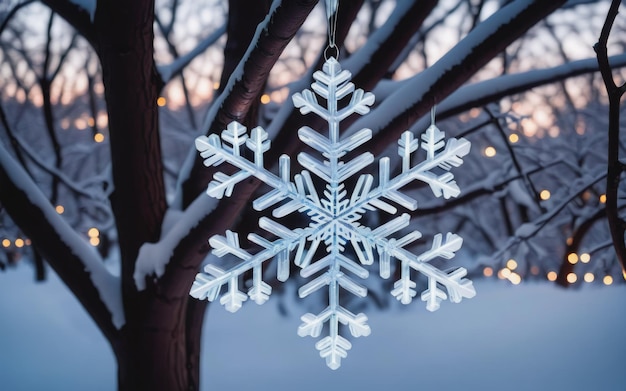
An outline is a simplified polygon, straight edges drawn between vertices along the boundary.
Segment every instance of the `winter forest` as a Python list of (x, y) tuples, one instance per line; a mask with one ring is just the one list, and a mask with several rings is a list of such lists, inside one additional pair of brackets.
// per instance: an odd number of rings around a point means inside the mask
[(0, 389), (13, 390), (343, 390), (348, 389), (621, 390), (626, 381), (622, 365), (626, 360), (626, 214), (622, 133), (626, 114), (621, 99), (626, 89), (626, 10), (619, 0), (203, 0), (0, 0)]

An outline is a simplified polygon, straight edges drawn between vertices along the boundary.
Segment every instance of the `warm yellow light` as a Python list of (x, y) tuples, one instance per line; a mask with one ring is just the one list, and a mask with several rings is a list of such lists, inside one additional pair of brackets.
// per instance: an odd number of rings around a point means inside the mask
[(545, 200), (543, 201), (550, 199), (551, 195), (550, 191), (544, 189), (544, 190), (541, 191), (539, 197), (540, 195), (541, 200)]
[(25, 244), (23, 239), (19, 238), (17, 238), (14, 243), (17, 248), (22, 248), (24, 245)]
[(99, 231), (98, 229), (94, 227), (95, 228), (90, 228), (87, 233), (88, 233), (88, 236), (93, 238), (94, 237), (98, 237), (99, 235)]
[(93, 127), (95, 125), (95, 121), (94, 118), (90, 118), (92, 117), (88, 118), (87, 123), (89, 127)]
[(623, 270), (622, 274), (623, 272), (623, 277), (626, 281), (626, 271)]
[(511, 270), (515, 270), (516, 269), (518, 265), (516, 261), (513, 259), (509, 259), (506, 264), (507, 268)]
[(509, 281), (515, 285), (517, 285), (521, 283), (521, 279), (522, 280), (520, 275), (516, 273), (510, 273), (512, 274), (508, 277)]
[(496, 150), (494, 147), (490, 146), (486, 148), (485, 147), (484, 154), (487, 157), (494, 157), (496, 154)]
[(100, 239), (97, 237), (92, 237), (89, 239), (89, 243), (93, 246), (98, 246), (100, 243)]
[(599, 201), (599, 202), (603, 204), (606, 203), (606, 194), (602, 194), (601, 196), (600, 194)]
[(566, 240), (566, 243), (568, 246), (572, 244), (573, 243), (573, 239), (572, 237), (568, 237)]
[(606, 275), (603, 279), (603, 283), (606, 285), (611, 285), (613, 283), (613, 279), (612, 276), (608, 275)]
[(218, 82), (214, 82), (213, 84), (213, 88), (214, 90), (218, 90), (220, 86), (220, 83)]
[(577, 280), (577, 275), (574, 273), (568, 273), (567, 277), (566, 277), (568, 282), (571, 283), (575, 283)]
[(518, 142), (519, 140), (519, 136), (516, 134), (514, 133), (509, 135), (509, 142), (513, 144)]
[(271, 100), (269, 95), (267, 94), (263, 94), (260, 99), (260, 100), (262, 104), (266, 104), (270, 103)]
[(160, 107), (162, 107), (166, 105), (166, 103), (167, 103), (165, 98), (161, 96), (162, 97), (158, 97), (157, 101), (157, 105)]
[(547, 273), (547, 279), (550, 281), (555, 281), (557, 278), (557, 273), (553, 271), (551, 271)]
[(582, 263), (586, 263), (590, 262), (590, 254), (586, 253), (582, 253), (579, 258)]
[(64, 207), (61, 205), (57, 205), (55, 208), (56, 212), (59, 214), (63, 214), (64, 212)]
[(104, 135), (101, 133), (96, 133), (94, 136), (94, 141), (98, 143), (100, 143), (104, 141)]
[(594, 274), (590, 272), (588, 272), (584, 274), (584, 281), (590, 283), (594, 281)]
[(576, 264), (577, 263), (579, 259), (577, 254), (573, 253), (570, 253), (567, 258), (568, 262), (572, 264)]
[(483, 273), (485, 277), (489, 277), (493, 276), (493, 269), (490, 267), (486, 267), (483, 269)]
[(2, 240), (2, 246), (6, 248), (7, 248), (11, 245), (11, 241), (10, 240), (5, 238), (5, 239)]
[(503, 278), (509, 278), (511, 274), (512, 273), (510, 269), (506, 268), (500, 270), (500, 274), (501, 274)]

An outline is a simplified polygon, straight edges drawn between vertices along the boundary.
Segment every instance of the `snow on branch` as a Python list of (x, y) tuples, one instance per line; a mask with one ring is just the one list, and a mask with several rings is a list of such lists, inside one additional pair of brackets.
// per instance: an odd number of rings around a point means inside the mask
[(218, 204), (218, 200), (203, 195), (199, 197), (183, 212), (169, 209), (164, 218), (163, 228), (160, 240), (155, 243), (144, 243), (140, 248), (136, 263), (133, 277), (138, 290), (144, 290), (146, 287), (146, 277), (153, 275), (160, 277), (165, 273), (165, 270), (177, 247), (185, 237), (189, 234), (191, 230), (198, 226), (205, 217), (215, 210)]
[[(555, 82), (579, 75), (598, 71), (599, 68), (595, 58), (574, 61), (547, 69), (534, 70), (522, 73), (506, 75), (461, 87), (436, 106), (438, 119), (444, 119), (475, 107), (479, 107), (508, 96), (529, 90), (535, 87)], [(611, 69), (626, 67), (626, 54), (610, 57)], [(430, 120), (430, 116), (425, 115), (410, 128), (414, 132), (427, 126)], [(397, 89), (396, 82), (382, 88), (391, 91)], [(378, 95), (385, 95), (384, 91), (377, 89), (373, 91)]]
[(16, 163), (7, 150), (0, 143), (0, 201), (20, 228), (26, 233), (67, 285), (90, 313), (105, 333), (111, 332), (111, 323), (116, 328), (122, 327), (125, 322), (121, 293), (121, 285), (119, 277), (114, 276), (106, 269), (98, 252), (76, 233), (68, 223), (58, 214), (45, 196), (20, 165)]
[(566, 1), (564, 0), (554, 1), (549, 4), (540, 0), (520, 0), (509, 3), (477, 26), (460, 42), (432, 66), (407, 81), (376, 108), (372, 112), (369, 116), (359, 119), (347, 130), (346, 134), (352, 134), (364, 127), (370, 127), (376, 136), (373, 140), (373, 144), (382, 148), (400, 135), (408, 123), (412, 123), (426, 113), (433, 104), (439, 102), (469, 79), (473, 74), (502, 50), (531, 27)]

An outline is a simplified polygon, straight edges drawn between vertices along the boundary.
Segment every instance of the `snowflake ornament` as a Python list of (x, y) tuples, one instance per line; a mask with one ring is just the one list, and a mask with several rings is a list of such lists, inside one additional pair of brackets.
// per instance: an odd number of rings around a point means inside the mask
[[(377, 252), (380, 276), (385, 279), (391, 277), (391, 261), (399, 262), (400, 276), (390, 293), (403, 304), (409, 304), (417, 293), (412, 270), (427, 276), (428, 286), (420, 295), (429, 311), (437, 311), (443, 299), (457, 303), (476, 294), (472, 282), (465, 278), (467, 271), (463, 268), (443, 272), (428, 262), (438, 257), (450, 260), (462, 244), (462, 239), (454, 233), (436, 234), (430, 249), (416, 256), (404, 248), (422, 236), (417, 230), (398, 238), (392, 236), (410, 224), (408, 212), (397, 216), (395, 204), (412, 211), (417, 209), (416, 201), (399, 190), (408, 183), (417, 180), (427, 183), (437, 197), (457, 197), (460, 190), (449, 170), (462, 164), (462, 158), (469, 153), (470, 143), (464, 138), (444, 140), (444, 133), (433, 124), (421, 136), (421, 148), (427, 152), (425, 160), (411, 168), (411, 158), (420, 145), (411, 132), (406, 131), (398, 141), (398, 152), (402, 160), (402, 172), (391, 178), (389, 157), (380, 159), (377, 187), (372, 175), (360, 173), (349, 195), (346, 181), (374, 163), (374, 156), (368, 151), (349, 161), (341, 161), (343, 157), (372, 138), (371, 129), (363, 129), (351, 136), (340, 138), (339, 123), (353, 113), (366, 114), (374, 101), (374, 95), (355, 88), (349, 71), (343, 70), (332, 56), (325, 63), (322, 71), (315, 72), (312, 87), (294, 95), (293, 102), (302, 114), (313, 113), (328, 121), (328, 137), (306, 126), (299, 129), (298, 134), (301, 141), (321, 154), (321, 160), (305, 152), (298, 153), (298, 162), (305, 169), (291, 179), (289, 155), (280, 156), (278, 176), (264, 168), (263, 155), (271, 146), (264, 128), (256, 127), (247, 135), (245, 127), (236, 122), (231, 122), (221, 134), (197, 137), (195, 144), (206, 166), (216, 166), (226, 162), (238, 169), (233, 175), (217, 172), (206, 190), (209, 196), (219, 198), (231, 195), (236, 184), (253, 175), (273, 189), (255, 200), (252, 207), (259, 212), (273, 207), (272, 216), (276, 219), (298, 212), (308, 217), (308, 227), (291, 229), (268, 217), (261, 217), (257, 225), (277, 239), (270, 240), (251, 232), (247, 238), (262, 249), (254, 254), (240, 246), (238, 234), (227, 230), (225, 236), (215, 235), (209, 241), (215, 255), (221, 258), (229, 253), (241, 261), (227, 271), (210, 263), (197, 275), (190, 292), (193, 297), (212, 301), (218, 298), (228, 311), (236, 312), (248, 297), (260, 305), (269, 299), (272, 289), (263, 279), (262, 263), (274, 259), (277, 263), (277, 280), (286, 281), (289, 277), (291, 259), (300, 269), (301, 276), (311, 280), (299, 288), (299, 297), (304, 298), (323, 288), (328, 289), (328, 306), (317, 314), (308, 313), (302, 316), (298, 334), (318, 338), (328, 322), (327, 335), (315, 344), (330, 369), (338, 369), (352, 344), (341, 335), (339, 323), (347, 325), (353, 337), (366, 336), (371, 332), (365, 313), (354, 314), (339, 303), (341, 290), (363, 298), (368, 290), (356, 280), (369, 278), (367, 266), (372, 265)], [(382, 210), (394, 216), (389, 222), (373, 228), (362, 225), (360, 221), (367, 211)], [(240, 276), (252, 268), (252, 283), (247, 294), (238, 289)], [(316, 176), (326, 184), (323, 193), (318, 194), (312, 175)], [(241, 155), (245, 147), (254, 155), (253, 162)], [(338, 101), (350, 96), (350, 102), (344, 108), (338, 108)], [(326, 102), (326, 108), (319, 103), (317, 95)]]

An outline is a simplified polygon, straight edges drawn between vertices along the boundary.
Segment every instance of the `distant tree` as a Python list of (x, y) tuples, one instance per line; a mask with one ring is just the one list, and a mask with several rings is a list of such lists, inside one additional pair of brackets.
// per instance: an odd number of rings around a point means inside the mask
[[(0, 232), (23, 236), (33, 243), (8, 241), (0, 264), (13, 263), (20, 252), (35, 259), (41, 277), (44, 258), (83, 305), (111, 345), (118, 364), (119, 390), (187, 390), (199, 388), (200, 337), (206, 304), (188, 297), (190, 286), (209, 250), (206, 238), (232, 228), (257, 224), (249, 204), (263, 189), (255, 179), (237, 185), (236, 196), (213, 202), (203, 193), (214, 172), (204, 166), (192, 146), (194, 135), (219, 133), (234, 119), (250, 128), (262, 123), (274, 137), (266, 161), (277, 162), (279, 154), (295, 155), (301, 149), (296, 132), (303, 124), (319, 130), (319, 120), (299, 114), (286, 97), (310, 85), (312, 72), (323, 64), (325, 22), (307, 26), (306, 19), (321, 21), (317, 0), (250, 1), (208, 2), (138, 0), (134, 1), (45, 0), (13, 2), (0, 11), (0, 83), (3, 91), (0, 106)], [(595, 20), (606, 12), (608, 1), (544, 0), (432, 0), (382, 1), (340, 1), (337, 26), (341, 65), (352, 72), (355, 85), (375, 92), (378, 103), (369, 116), (348, 119), (345, 131), (369, 126), (375, 135), (367, 148), (376, 155), (391, 147), (406, 128), (419, 133), (426, 127), (431, 106), (437, 105), (437, 118), (452, 135), (469, 137), (485, 156), (467, 162), (461, 183), (464, 193), (452, 202), (423, 201), (416, 213), (420, 225), (457, 231), (466, 238), (466, 266), (475, 274), (497, 272), (512, 257), (521, 265), (514, 271), (519, 278), (543, 278), (551, 270), (565, 286), (576, 264), (566, 257), (583, 249), (594, 258), (595, 274), (613, 274), (620, 269), (608, 238), (603, 184), (606, 177), (606, 143), (604, 114), (606, 100), (595, 59), (571, 60), (571, 36), (597, 35)], [(534, 104), (551, 108), (522, 115), (515, 108)], [(610, 58), (615, 69), (626, 66), (626, 55)], [(422, 187), (411, 189), (419, 199)], [(623, 51), (623, 41), (612, 47)]]

